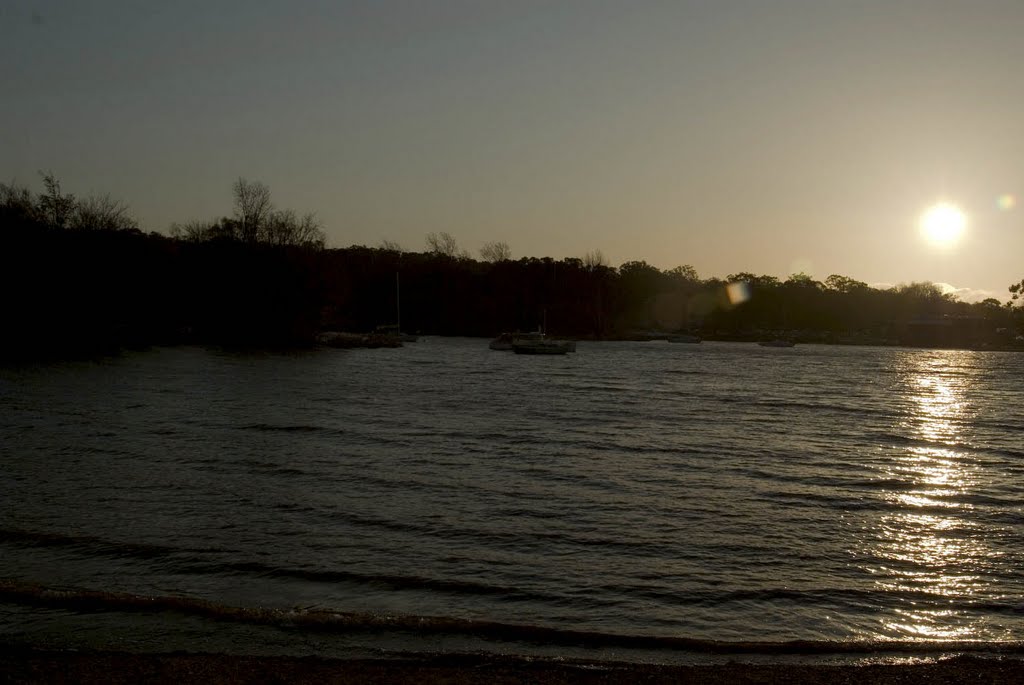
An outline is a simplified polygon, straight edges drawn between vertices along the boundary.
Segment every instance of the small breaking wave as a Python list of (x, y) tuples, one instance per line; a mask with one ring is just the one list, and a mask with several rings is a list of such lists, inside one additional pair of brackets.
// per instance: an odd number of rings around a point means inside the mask
[(613, 647), (633, 649), (667, 650), (706, 654), (823, 655), (835, 654), (854, 655), (888, 653), (986, 653), (1019, 658), (1024, 656), (1024, 641), (896, 641), (874, 640), (837, 641), (800, 640), (777, 642), (707, 640), (678, 636), (610, 633), (582, 630), (561, 629), (545, 626), (437, 616), (344, 612), (318, 608), (272, 608), (231, 606), (199, 598), (180, 596), (152, 596), (74, 588), (55, 588), (0, 578), (0, 601), (74, 612), (175, 613), (221, 621), (271, 626), (284, 629), (336, 633), (380, 633), (391, 632), (474, 637), (498, 641), (584, 648)]

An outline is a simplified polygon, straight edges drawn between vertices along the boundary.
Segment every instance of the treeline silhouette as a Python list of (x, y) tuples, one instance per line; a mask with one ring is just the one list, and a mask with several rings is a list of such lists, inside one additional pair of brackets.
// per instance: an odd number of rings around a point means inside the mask
[(0, 184), (0, 225), (6, 244), (1, 260), (5, 324), (0, 350), (6, 357), (71, 356), (141, 345), (188, 342), (229, 345), (284, 346), (311, 344), (322, 330), (364, 332), (397, 321), (400, 296), (402, 329), (423, 334), (485, 336), (546, 326), (551, 334), (588, 339), (642, 338), (654, 331), (687, 331), (712, 339), (751, 340), (783, 336), (799, 341), (890, 344), (901, 343), (1012, 347), (1022, 326), (1021, 308), (992, 299), (978, 304), (961, 303), (932, 283), (914, 283), (881, 290), (845, 276), (833, 275), (821, 282), (799, 273), (785, 280), (745, 272), (703, 279), (688, 265), (664, 271), (638, 260), (612, 268), (597, 251), (580, 258), (512, 258), (505, 243), (487, 243), (482, 260), (472, 259), (449, 234), (429, 234), (425, 252), (410, 252), (387, 240), (379, 247), (325, 248), (324, 232), (314, 216), (274, 208), (267, 186), (241, 179), (233, 186), (234, 208), (232, 216), (171, 226), (170, 236), (142, 232), (125, 205), (107, 196), (80, 198), (64, 193), (52, 174), (44, 174), (42, 194), (14, 184)]

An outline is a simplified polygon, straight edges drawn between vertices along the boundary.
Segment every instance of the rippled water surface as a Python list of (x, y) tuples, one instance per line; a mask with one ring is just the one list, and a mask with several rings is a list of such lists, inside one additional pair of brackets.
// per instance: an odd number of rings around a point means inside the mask
[[(1024, 354), (813, 346), (773, 349), (741, 344), (579, 343), (579, 352), (562, 357), (526, 357), (490, 351), (483, 340), (433, 338), (395, 350), (322, 350), (291, 354), (241, 354), (195, 348), (158, 349), (101, 361), (0, 369), (0, 579), (0, 626), (7, 639), (56, 640), (82, 633), (101, 643), (127, 623), (125, 596), (192, 598), (206, 608), (170, 617), (149, 613), (132, 618), (139, 636), (150, 635), (143, 623), (161, 622), (164, 632), (205, 634), (199, 625), (220, 607), (293, 609), (356, 616), (440, 617), (464, 635), (494, 623), (544, 630), (737, 641), (920, 639), (1020, 640), (1024, 633)], [(284, 640), (269, 628), (246, 635), (247, 642)]]

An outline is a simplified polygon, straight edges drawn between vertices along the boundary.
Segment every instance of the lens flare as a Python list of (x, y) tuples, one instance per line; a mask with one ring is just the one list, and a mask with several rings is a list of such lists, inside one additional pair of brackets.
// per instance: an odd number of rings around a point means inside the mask
[(750, 299), (750, 289), (749, 284), (745, 281), (739, 281), (730, 283), (726, 286), (727, 297), (732, 305), (738, 305)]
[(996, 203), (998, 208), (1004, 211), (1008, 211), (1014, 208), (1016, 204), (1016, 199), (1014, 195), (1008, 193), (998, 196)]

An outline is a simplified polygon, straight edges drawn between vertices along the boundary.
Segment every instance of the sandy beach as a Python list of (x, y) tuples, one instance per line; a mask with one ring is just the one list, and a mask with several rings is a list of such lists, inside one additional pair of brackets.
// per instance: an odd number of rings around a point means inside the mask
[(308, 657), (265, 657), (201, 654), (135, 654), (119, 652), (66, 652), (0, 648), (0, 683), (213, 683), (230, 684), (253, 683), (416, 683), (460, 685), (530, 683), (641, 683), (750, 684), (785, 683), (789, 685), (813, 684), (978, 683), (1024, 683), (1024, 663), (1015, 659), (959, 657), (938, 662), (892, 665), (776, 665), (736, 663), (692, 666), (573, 662), (459, 655), (412, 659), (388, 659), (337, 660)]

